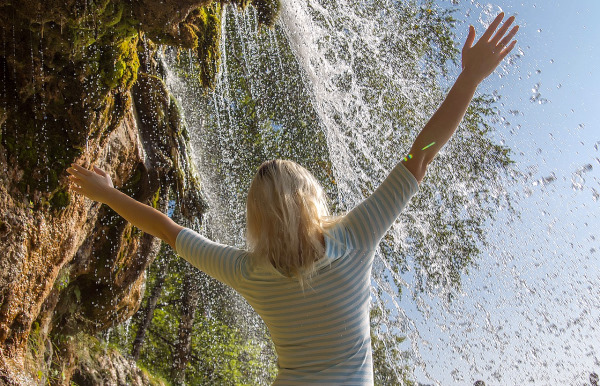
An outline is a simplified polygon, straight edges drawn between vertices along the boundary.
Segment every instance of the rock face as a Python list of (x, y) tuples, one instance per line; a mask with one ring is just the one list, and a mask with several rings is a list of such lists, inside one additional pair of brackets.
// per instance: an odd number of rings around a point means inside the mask
[(88, 338), (80, 340), (76, 348), (79, 361), (75, 369), (71, 378), (71, 382), (80, 385), (111, 385), (118, 386), (122, 385), (139, 386), (152, 384), (162, 386), (167, 384), (159, 379), (154, 379), (147, 373), (136, 366), (135, 361), (126, 358), (121, 355), (118, 350), (104, 347), (96, 340)]
[[(73, 161), (88, 167), (93, 164), (110, 171), (116, 187), (139, 200), (164, 211), (169, 201), (174, 199), (184, 218), (191, 219), (201, 214), (205, 208), (190, 158), (187, 135), (176, 104), (160, 78), (161, 70), (155, 56), (159, 42), (195, 50), (200, 64), (200, 81), (209, 88), (213, 83), (219, 57), (221, 3), (208, 0), (127, 1), (113, 0), (88, 1), (26, 0), (20, 1), (0, 0), (0, 381), (10, 384), (36, 384), (43, 379), (59, 384), (84, 375), (74, 337), (93, 334), (126, 320), (136, 311), (143, 295), (146, 269), (158, 252), (159, 241), (135, 229), (107, 207), (72, 194), (64, 171)], [(255, 4), (264, 23), (272, 23), (279, 7), (277, 2), (265, 0)], [(240, 6), (247, 6), (249, 1), (230, 1)]]

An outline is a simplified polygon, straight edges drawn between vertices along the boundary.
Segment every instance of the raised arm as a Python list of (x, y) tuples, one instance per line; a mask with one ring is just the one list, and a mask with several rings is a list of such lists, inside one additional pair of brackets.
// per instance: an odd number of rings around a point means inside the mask
[(477, 87), (486, 77), (490, 75), (509, 52), (514, 48), (516, 41), (511, 41), (518, 30), (518, 26), (513, 27), (507, 34), (508, 29), (515, 19), (513, 15), (496, 31), (503, 19), (505, 13), (500, 13), (480, 38), (474, 46), (475, 32), (474, 26), (470, 26), (468, 36), (462, 50), (462, 71), (443, 102), (425, 126), (417, 137), (406, 158), (402, 161), (406, 167), (420, 183), (424, 176), (428, 165), (439, 151), (448, 141), (455, 132), (467, 109), (473, 97)]
[(70, 173), (69, 179), (74, 183), (73, 190), (84, 195), (93, 200), (106, 204), (126, 220), (143, 231), (152, 235), (160, 238), (174, 248), (176, 239), (179, 232), (183, 228), (170, 219), (167, 215), (149, 206), (139, 202), (114, 188), (111, 178), (108, 174), (95, 166), (93, 171), (76, 164), (74, 164), (66, 170)]

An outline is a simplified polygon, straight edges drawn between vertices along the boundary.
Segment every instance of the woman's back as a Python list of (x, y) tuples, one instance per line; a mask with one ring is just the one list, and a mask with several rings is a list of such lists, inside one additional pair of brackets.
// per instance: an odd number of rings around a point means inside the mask
[(332, 231), (332, 237), (326, 237), (327, 257), (321, 260), (317, 271), (308, 288), (300, 289), (296, 283), (283, 276), (275, 277), (267, 271), (248, 271), (235, 289), (244, 296), (266, 323), (274, 343), (277, 348), (279, 372), (276, 383), (331, 381), (340, 384), (345, 382), (362, 383), (372, 383), (372, 368), (369, 321), (370, 271), (373, 254), (366, 250), (355, 249), (345, 244), (345, 239), (351, 237), (341, 222)]

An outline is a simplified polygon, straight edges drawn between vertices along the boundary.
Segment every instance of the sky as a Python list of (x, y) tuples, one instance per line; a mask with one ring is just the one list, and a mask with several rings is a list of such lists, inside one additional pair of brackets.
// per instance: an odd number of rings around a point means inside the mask
[(545, 2), (511, 1), (493, 3), (461, 2), (455, 16), (458, 20), (456, 32), (461, 45), (466, 37), (468, 25), (473, 23), (480, 37), (486, 25), (502, 9), (507, 16), (516, 15), (520, 27), (517, 47), (500, 67), (480, 88), (480, 92), (499, 92), (499, 115), (506, 118), (495, 123), (498, 138), (514, 151), (517, 183), (506, 186), (514, 199), (519, 217), (502, 210), (490, 227), (490, 246), (484, 251), (480, 265), (464, 278), (463, 295), (449, 306), (434, 297), (426, 299), (428, 310), (426, 314), (407, 303), (407, 313), (413, 321), (422, 364), (414, 371), (417, 380), (426, 384), (460, 385), (473, 384), (478, 378), (489, 384), (582, 385), (589, 381), (589, 372), (600, 373), (600, 165), (600, 77), (598, 73), (600, 26), (596, 19), (600, 12), (598, 0)]

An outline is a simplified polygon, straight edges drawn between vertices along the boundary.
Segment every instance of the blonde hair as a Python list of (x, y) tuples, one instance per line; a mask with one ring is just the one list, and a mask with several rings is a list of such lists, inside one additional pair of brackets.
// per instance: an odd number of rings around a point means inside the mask
[(329, 213), (323, 189), (313, 175), (303, 167), (291, 161), (283, 160), (271, 160), (263, 163), (258, 170), (250, 187), (247, 199), (247, 243), (253, 260), (256, 264), (269, 266), (269, 264), (285, 276), (298, 280), (301, 286), (306, 284), (315, 271), (315, 262), (324, 256), (324, 227), (328, 221)]

